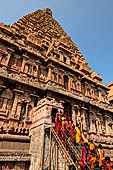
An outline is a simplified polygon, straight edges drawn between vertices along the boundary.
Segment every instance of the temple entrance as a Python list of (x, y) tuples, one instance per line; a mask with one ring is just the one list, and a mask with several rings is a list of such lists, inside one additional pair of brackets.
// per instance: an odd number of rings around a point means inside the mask
[(58, 113), (58, 109), (54, 108), (52, 108), (52, 114), (51, 112), (52, 119), (52, 123), (56, 123), (55, 122), (56, 113)]
[(64, 114), (70, 116), (68, 117), (72, 117), (72, 108), (71, 104), (66, 102), (65, 104), (64, 102)]

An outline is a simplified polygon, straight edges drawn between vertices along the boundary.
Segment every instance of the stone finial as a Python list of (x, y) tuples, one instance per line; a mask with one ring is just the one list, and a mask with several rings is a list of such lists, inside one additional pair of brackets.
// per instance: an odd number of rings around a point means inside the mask
[(46, 13), (51, 16), (52, 16), (52, 12), (50, 8), (45, 8), (41, 10)]

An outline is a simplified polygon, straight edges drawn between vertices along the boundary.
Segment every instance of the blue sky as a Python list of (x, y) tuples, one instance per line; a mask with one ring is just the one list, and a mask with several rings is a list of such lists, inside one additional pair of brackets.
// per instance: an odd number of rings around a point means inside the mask
[(52, 9), (53, 13), (53, 17), (58, 21), (65, 31), (79, 48), (84, 57), (91, 67), (91, 71), (92, 70), (100, 74), (103, 79), (103, 83), (106, 84), (112, 81), (113, 81), (113, 0), (1, 0), (0, 5), (0, 22), (2, 22), (10, 25), (15, 22), (23, 16), (36, 10), (48, 7)]

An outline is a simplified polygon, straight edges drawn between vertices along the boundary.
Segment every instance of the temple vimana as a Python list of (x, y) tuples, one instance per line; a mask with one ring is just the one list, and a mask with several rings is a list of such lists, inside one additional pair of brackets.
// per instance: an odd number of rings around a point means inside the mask
[[(105, 151), (105, 155), (108, 155), (113, 161), (113, 82), (106, 85), (102, 84), (102, 79), (100, 75), (92, 70), (78, 48), (64, 31), (57, 21), (52, 16), (51, 10), (47, 8), (47, 9), (38, 10), (23, 17), (10, 26), (0, 22), (0, 170), (63, 170), (61, 169), (67, 170), (70, 164), (75, 164), (77, 170), (79, 170), (80, 155), (78, 150), (69, 143), (69, 149), (68, 151), (65, 145), (54, 130), (55, 119), (56, 113), (61, 113), (68, 114), (72, 119), (74, 123), (79, 122), (81, 130), (87, 131), (89, 140), (93, 140), (96, 145), (101, 144)], [(74, 162), (69, 150), (73, 151), (74, 158)]]

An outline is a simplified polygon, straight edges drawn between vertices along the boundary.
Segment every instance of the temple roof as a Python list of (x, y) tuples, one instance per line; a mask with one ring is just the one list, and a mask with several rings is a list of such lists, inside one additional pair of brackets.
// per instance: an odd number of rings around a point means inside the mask
[(12, 41), (14, 41), (19, 44), (19, 46), (25, 47), (31, 49), (33, 49), (37, 53), (39, 48), (42, 49), (44, 57), (48, 58), (52, 58), (57, 57), (54, 59), (58, 59), (62, 57), (61, 56), (69, 58), (69, 62), (66, 63), (70, 68), (78, 70), (85, 75), (91, 80), (101, 83), (101, 84), (104, 88), (108, 88), (102, 83), (102, 79), (100, 75), (90, 70), (90, 67), (86, 61), (76, 45), (71, 39), (64, 31), (57, 21), (52, 17), (52, 12), (49, 8), (45, 8), (47, 9), (38, 10), (32, 13), (22, 17), (22, 19), (20, 19), (11, 26), (11, 27), (2, 23), (1, 22), (0, 27), (2, 27), (10, 32), (10, 34), (13, 34), (12, 39)]

